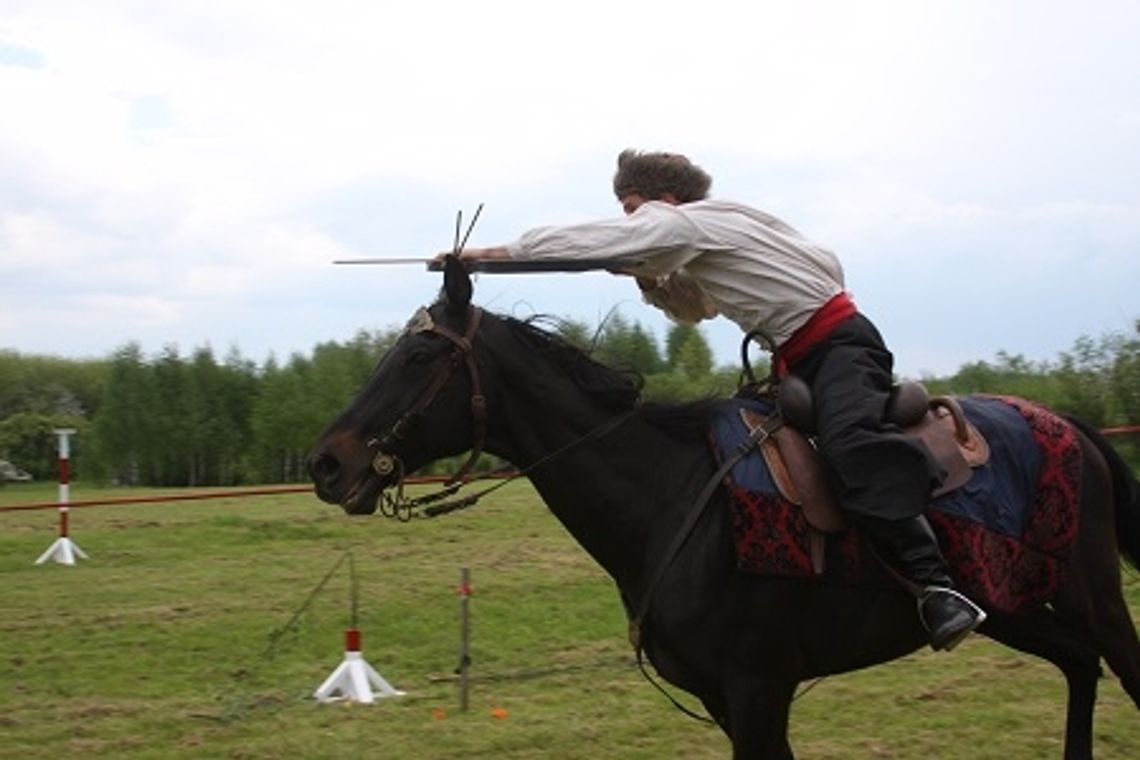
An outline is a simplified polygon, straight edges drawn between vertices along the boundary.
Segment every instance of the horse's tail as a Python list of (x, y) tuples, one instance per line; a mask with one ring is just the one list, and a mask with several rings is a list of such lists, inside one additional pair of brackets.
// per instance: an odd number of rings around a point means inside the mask
[(1140, 484), (1130, 466), (1101, 433), (1079, 419), (1068, 417), (1069, 421), (1081, 431), (1096, 447), (1104, 457), (1109, 467), (1115, 502), (1115, 518), (1119, 551), (1134, 568), (1140, 570)]

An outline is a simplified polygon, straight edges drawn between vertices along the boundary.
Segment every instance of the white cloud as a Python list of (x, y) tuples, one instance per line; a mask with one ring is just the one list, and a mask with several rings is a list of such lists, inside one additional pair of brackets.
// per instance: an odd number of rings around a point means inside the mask
[[(402, 319), (434, 293), (435, 281), (418, 271), (345, 271), (327, 263), (343, 256), (428, 255), (449, 245), (454, 210), (489, 202), (472, 244), (498, 243), (529, 226), (615, 212), (606, 188), (615, 152), (628, 145), (686, 150), (714, 172), (717, 191), (761, 204), (841, 251), (861, 301), (883, 316), (899, 353), (940, 371), (1001, 348), (1049, 355), (1089, 324), (1129, 323), (1140, 301), (1118, 285), (1135, 274), (1140, 137), (1135, 128), (1140, 56), (1131, 39), (1138, 13), (1128, 2), (1042, 7), (1040, 3), (704, 3), (684, 7), (658, 3), (389, 2), (341, 0), (314, 2), (209, 1), (193, 4), (8, 0), (0, 27), (0, 67), (0, 261), (10, 275), (0, 286), (0, 346), (91, 355), (139, 337), (151, 346), (235, 342), (258, 359)], [(939, 282), (950, 294), (1012, 291), (1028, 266), (1037, 292), (1086, 303), (1084, 315), (1027, 297), (1014, 298), (1018, 318), (1058, 322), (1053, 338), (998, 326), (1001, 303), (931, 315), (939, 325), (975, 310), (990, 321), (950, 351), (922, 348), (907, 292)], [(478, 293), (509, 309), (518, 303), (593, 319), (624, 298), (640, 308), (624, 282), (595, 278), (481, 280)], [(718, 355), (733, 362), (737, 347), (732, 326), (717, 326)], [(994, 285), (958, 284), (963, 266), (991, 273)], [(78, 295), (67, 310), (42, 306), (61, 288)], [(99, 329), (77, 330), (65, 346), (57, 338), (76, 322)]]

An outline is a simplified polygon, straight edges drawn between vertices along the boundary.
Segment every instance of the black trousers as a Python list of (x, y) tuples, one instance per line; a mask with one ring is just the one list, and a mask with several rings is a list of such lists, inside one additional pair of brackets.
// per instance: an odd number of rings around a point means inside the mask
[(829, 468), (842, 507), (858, 522), (863, 518), (891, 522), (917, 517), (929, 505), (931, 494), (945, 476), (924, 444), (901, 434), (898, 428), (882, 420), (893, 381), (893, 357), (874, 324), (863, 315), (858, 313), (842, 323), (802, 359), (788, 369), (807, 382), (813, 391), (820, 451)]

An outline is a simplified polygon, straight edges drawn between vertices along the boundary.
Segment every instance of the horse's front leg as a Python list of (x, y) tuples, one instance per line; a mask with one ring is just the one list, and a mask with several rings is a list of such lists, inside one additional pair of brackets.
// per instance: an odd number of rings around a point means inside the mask
[(1046, 659), (1062, 671), (1068, 687), (1068, 697), (1064, 756), (1065, 760), (1088, 760), (1092, 759), (1093, 735), (1093, 717), (1098, 681), (1101, 675), (1099, 654), (1060, 620), (1054, 612), (1044, 607), (1027, 614), (1013, 616), (994, 615), (984, 624), (983, 632), (995, 640), (1021, 651)]
[(787, 739), (790, 708), (797, 682), (773, 677), (764, 677), (740, 673), (730, 673), (723, 681), (728, 713), (729, 732), (733, 747), (733, 760), (793, 760), (794, 756)]

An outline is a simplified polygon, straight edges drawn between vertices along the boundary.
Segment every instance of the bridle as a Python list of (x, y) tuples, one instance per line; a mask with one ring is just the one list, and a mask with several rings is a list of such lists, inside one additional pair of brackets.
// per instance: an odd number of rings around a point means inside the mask
[(372, 461), (372, 469), (383, 478), (397, 472), (397, 481), (402, 486), (404, 470), (402, 461), (388, 450), (393, 444), (404, 439), (409, 432), (421, 419), (460, 364), (465, 365), (471, 382), (470, 406), (472, 415), (473, 441), (471, 452), (465, 463), (444, 484), (449, 487), (463, 480), (471, 470), (482, 452), (486, 436), (487, 422), (486, 399), (482, 392), (478, 366), (472, 352), (473, 342), (483, 314), (482, 309), (468, 304), (466, 329), (463, 336), (443, 325), (437, 324), (426, 309), (419, 310), (409, 324), (408, 331), (412, 333), (428, 332), (440, 336), (453, 344), (449, 360), (433, 378), (410, 408), (382, 435), (374, 437), (368, 441), (367, 447), (377, 449)]
[[(449, 362), (432, 379), (413, 404), (384, 434), (373, 437), (366, 443), (369, 449), (375, 448), (372, 464), (374, 473), (386, 478), (395, 474), (393, 495), (386, 488), (380, 495), (379, 509), (383, 515), (407, 521), (415, 517), (434, 517), (474, 505), (479, 499), (519, 478), (528, 476), (537, 469), (578, 447), (608, 435), (638, 413), (636, 406), (610, 418), (586, 433), (524, 467), (498, 479), (495, 484), (468, 495), (445, 501), (469, 481), (468, 476), (484, 447), (487, 429), (487, 411), (477, 363), (472, 352), (473, 345), (483, 314), (480, 308), (468, 305), (467, 326), (463, 335), (436, 323), (427, 309), (420, 309), (409, 323), (407, 330), (411, 333), (429, 332), (447, 339), (453, 346)], [(471, 406), (473, 425), (473, 442), (470, 455), (460, 469), (448, 478), (438, 491), (413, 498), (407, 497), (404, 492), (405, 468), (401, 459), (390, 451), (394, 444), (403, 439), (421, 418), (461, 363), (465, 365), (472, 384)]]

